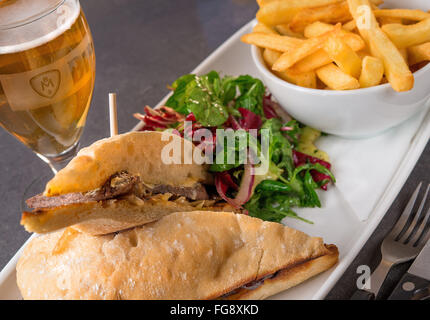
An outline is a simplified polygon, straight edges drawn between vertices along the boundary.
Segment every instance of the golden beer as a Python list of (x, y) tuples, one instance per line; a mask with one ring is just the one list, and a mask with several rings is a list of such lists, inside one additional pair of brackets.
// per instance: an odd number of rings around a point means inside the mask
[(70, 150), (76, 146), (83, 130), (93, 91), (95, 75), (95, 58), (92, 38), (84, 15), (77, 1), (77, 6), (67, 7), (66, 15), (58, 15), (57, 20), (58, 28), (42, 37), (16, 45), (4, 46), (0, 45), (0, 125), (22, 142), (40, 155), (47, 157), (54, 157)]

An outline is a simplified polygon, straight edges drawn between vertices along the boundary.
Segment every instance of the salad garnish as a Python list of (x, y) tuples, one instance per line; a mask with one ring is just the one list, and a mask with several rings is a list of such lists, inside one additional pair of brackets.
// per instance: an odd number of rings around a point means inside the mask
[[(226, 159), (234, 159), (233, 163), (228, 161), (212, 163), (209, 170), (214, 173), (216, 190), (219, 196), (233, 206), (252, 216), (270, 221), (279, 222), (287, 216), (310, 223), (312, 222), (298, 216), (293, 209), (303, 207), (322, 207), (316, 189), (327, 190), (329, 183), (335, 181), (327, 154), (315, 147), (314, 143), (321, 133), (296, 121), (283, 111), (268, 93), (262, 81), (248, 75), (220, 77), (218, 72), (212, 71), (204, 75), (187, 74), (177, 79), (170, 87), (173, 92), (164, 106), (155, 110), (145, 106), (145, 114), (138, 113), (134, 116), (145, 123), (142, 130), (163, 131), (167, 129), (185, 138), (193, 137), (197, 130), (204, 128), (211, 131), (213, 139), (198, 142), (197, 146), (206, 152), (218, 152), (217, 146), (225, 136), (217, 137), (217, 129), (223, 129), (234, 133), (237, 139), (233, 146), (224, 146), (216, 156)], [(268, 169), (265, 175), (256, 175), (255, 170), (259, 166), (252, 161), (242, 161), (244, 153), (248, 158), (257, 157), (261, 148), (258, 138), (264, 128), (269, 134)], [(184, 126), (184, 120), (193, 123), (188, 127)], [(244, 145), (238, 142), (244, 138), (248, 143)], [(258, 129), (258, 136), (251, 134)]]

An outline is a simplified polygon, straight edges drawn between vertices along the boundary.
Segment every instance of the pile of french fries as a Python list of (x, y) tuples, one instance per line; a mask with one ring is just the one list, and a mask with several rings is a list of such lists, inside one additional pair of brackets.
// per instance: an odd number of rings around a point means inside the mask
[(260, 8), (257, 14), (258, 23), (250, 34), (245, 35), (240, 39), (244, 42), (261, 48), (264, 61), (274, 74), (286, 81), (300, 86), (317, 89), (348, 90), (370, 87), (389, 82), (394, 90), (399, 92), (411, 90), (414, 85), (413, 73), (427, 64), (430, 59), (430, 13), (419, 10), (403, 9), (380, 9), (383, 0), (257, 0)]

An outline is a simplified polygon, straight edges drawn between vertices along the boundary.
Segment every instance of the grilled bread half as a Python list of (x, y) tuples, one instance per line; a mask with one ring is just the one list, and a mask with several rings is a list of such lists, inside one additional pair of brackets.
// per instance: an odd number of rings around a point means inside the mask
[(207, 165), (195, 163), (193, 156), (187, 160), (187, 149), (192, 155), (202, 152), (190, 142), (176, 135), (165, 132), (131, 132), (98, 141), (78, 153), (76, 157), (47, 184), (44, 193), (28, 199), (27, 204), (33, 211), (23, 212), (21, 223), (29, 232), (44, 233), (73, 225), (82, 231), (95, 235), (111, 233), (154, 221), (171, 212), (201, 210), (220, 211), (229, 211), (234, 209), (221, 200), (212, 190), (213, 178), (209, 172)]
[(281, 224), (263, 221), (246, 215), (227, 212), (210, 212), (194, 211), (167, 215), (158, 221), (115, 234), (100, 236), (92, 236), (70, 228), (34, 238), (25, 249), (17, 265), (17, 282), (23, 297), (27, 299), (264, 299), (298, 284), (332, 267), (338, 261), (338, 251), (335, 245), (324, 245), (322, 238), (315, 238)]

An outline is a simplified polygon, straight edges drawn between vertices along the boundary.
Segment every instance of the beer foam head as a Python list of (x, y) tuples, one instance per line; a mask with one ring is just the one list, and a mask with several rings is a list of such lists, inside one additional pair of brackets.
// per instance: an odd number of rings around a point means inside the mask
[(40, 1), (28, 0), (12, 1), (12, 5), (6, 5), (0, 8), (0, 54), (14, 53), (23, 51), (40, 46), (54, 39), (63, 33), (71, 27), (78, 17), (80, 12), (80, 6), (78, 0), (67, 0), (63, 1), (55, 0), (45, 0), (42, 10)]

